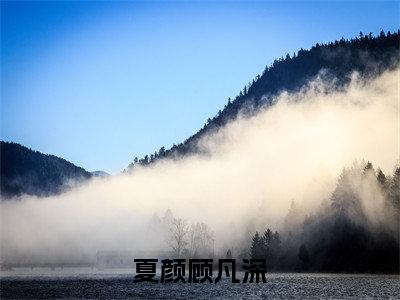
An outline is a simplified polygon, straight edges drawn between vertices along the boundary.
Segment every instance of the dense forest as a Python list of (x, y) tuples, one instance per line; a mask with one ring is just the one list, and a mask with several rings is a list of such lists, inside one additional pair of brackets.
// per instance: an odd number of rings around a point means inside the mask
[(360, 32), (359, 37), (349, 40), (343, 38), (327, 44), (317, 44), (308, 50), (300, 49), (297, 53), (289, 54), (273, 62), (271, 66), (267, 66), (262, 74), (256, 76), (254, 80), (244, 87), (242, 91), (233, 100), (229, 99), (224, 108), (213, 118), (209, 118), (203, 128), (183, 142), (168, 149), (162, 147), (157, 151), (140, 159), (136, 157), (132, 163), (128, 166), (127, 171), (132, 170), (135, 165), (147, 165), (166, 157), (173, 158), (200, 151), (197, 147), (198, 140), (206, 133), (219, 128), (231, 120), (235, 119), (239, 113), (250, 116), (262, 108), (273, 104), (273, 98), (282, 91), (295, 92), (299, 90), (308, 82), (314, 78), (324, 69), (324, 76), (328, 79), (336, 78), (335, 82), (338, 88), (345, 86), (350, 80), (350, 74), (355, 71), (359, 72), (364, 78), (372, 78), (380, 74), (384, 71), (395, 67), (399, 62), (399, 49), (400, 39), (399, 31), (394, 33), (381, 31), (378, 36), (374, 36), (370, 33), (366, 35)]
[(399, 249), (400, 187), (400, 167), (396, 168), (392, 176), (387, 176), (379, 169), (375, 170), (370, 162), (359, 164), (355, 163), (352, 167), (344, 169), (338, 180), (336, 188), (331, 195), (328, 203), (316, 212), (310, 215), (304, 214), (301, 208), (293, 202), (286, 217), (281, 233), (275, 232), (268, 228), (262, 233), (256, 232), (253, 237), (249, 249), (250, 255), (255, 258), (266, 258), (270, 270), (295, 271), (358, 272), (399, 273)]
[(0, 181), (1, 183), (1, 195), (3, 199), (24, 194), (40, 196), (46, 196), (62, 192), (70, 184), (91, 178), (92, 174), (81, 168), (61, 158), (51, 155), (41, 153), (18, 144), (1, 141), (0, 147), (1, 165)]

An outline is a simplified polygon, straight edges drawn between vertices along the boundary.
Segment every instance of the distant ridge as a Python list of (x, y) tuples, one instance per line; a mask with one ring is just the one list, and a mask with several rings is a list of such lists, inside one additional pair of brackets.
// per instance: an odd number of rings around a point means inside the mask
[(91, 178), (92, 174), (84, 169), (73, 164), (66, 160), (53, 155), (45, 154), (30, 149), (17, 143), (1, 141), (0, 154), (1, 159), (0, 172), (1, 199), (6, 199), (24, 194), (39, 196), (48, 196), (60, 193), (68, 188), (71, 184), (75, 184)]
[(111, 176), (110, 174), (104, 171), (99, 170), (97, 171), (93, 171), (90, 173), (94, 176), (99, 177), (105, 177), (103, 178)]
[(214, 118), (209, 118), (206, 123), (200, 130), (178, 145), (173, 145), (169, 150), (162, 147), (153, 154), (147, 155), (141, 159), (135, 158), (125, 171), (131, 171), (136, 164), (144, 166), (164, 158), (178, 158), (193, 153), (200, 153), (196, 146), (197, 142), (204, 134), (221, 127), (231, 120), (235, 119), (241, 111), (249, 116), (254, 114), (261, 108), (272, 104), (271, 100), (282, 91), (294, 92), (298, 90), (318, 75), (322, 69), (328, 78), (336, 78), (338, 87), (347, 84), (350, 80), (349, 75), (356, 70), (365, 78), (372, 78), (391, 68), (398, 66), (400, 58), (399, 53), (399, 31), (394, 33), (381, 31), (379, 35), (375, 37), (370, 32), (367, 36), (360, 32), (359, 37), (349, 40), (342, 39), (326, 44), (317, 44), (309, 50), (300, 49), (297, 53), (283, 57), (274, 61), (271, 66), (267, 66), (262, 74), (256, 76), (254, 80), (243, 88), (233, 101), (229, 98), (224, 108), (218, 112)]

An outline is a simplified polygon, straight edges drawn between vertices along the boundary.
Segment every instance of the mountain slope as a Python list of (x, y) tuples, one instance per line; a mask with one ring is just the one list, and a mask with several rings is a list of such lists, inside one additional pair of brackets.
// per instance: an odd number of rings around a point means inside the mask
[(399, 64), (399, 32), (386, 34), (382, 31), (379, 36), (375, 37), (371, 34), (367, 35), (360, 34), (358, 38), (347, 40), (343, 39), (327, 44), (317, 44), (309, 50), (300, 49), (297, 54), (293, 54), (292, 58), (289, 54), (282, 58), (274, 61), (270, 67), (266, 67), (262, 75), (257, 75), (250, 85), (245, 87), (233, 101), (229, 98), (223, 110), (218, 112), (217, 116), (207, 121), (203, 128), (183, 142), (166, 150), (163, 146), (159, 151), (140, 159), (135, 158), (134, 162), (128, 166), (128, 171), (138, 164), (143, 165), (151, 164), (159, 159), (180, 157), (195, 152), (199, 152), (196, 146), (199, 139), (205, 134), (222, 126), (237, 117), (240, 112), (250, 116), (255, 113), (261, 108), (272, 104), (273, 97), (284, 91), (293, 92), (297, 91), (316, 76), (323, 70), (326, 77), (337, 79), (336, 83), (338, 87), (343, 86), (350, 81), (349, 75), (356, 70), (365, 78), (372, 78), (380, 74), (385, 70), (393, 68)]
[(0, 180), (1, 194), (2, 198), (8, 198), (24, 194), (40, 196), (47, 196), (59, 193), (66, 189), (69, 184), (86, 180), (92, 177), (91, 173), (61, 158), (51, 155), (45, 154), (35, 151), (16, 143), (5, 142), (1, 141), (0, 147), (1, 165)]

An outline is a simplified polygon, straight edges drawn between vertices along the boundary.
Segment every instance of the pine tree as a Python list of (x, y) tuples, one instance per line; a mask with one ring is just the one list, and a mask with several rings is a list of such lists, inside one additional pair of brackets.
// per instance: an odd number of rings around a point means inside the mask
[(262, 258), (263, 256), (263, 242), (258, 232), (256, 232), (252, 239), (251, 252), (251, 257), (254, 258)]
[(263, 238), (263, 255), (267, 260), (267, 265), (271, 266), (272, 264), (273, 257), (272, 254), (272, 249), (273, 233), (268, 227), (267, 229), (264, 233)]
[(377, 170), (377, 179), (380, 184), (383, 185), (386, 183), (386, 177), (385, 175), (379, 167)]

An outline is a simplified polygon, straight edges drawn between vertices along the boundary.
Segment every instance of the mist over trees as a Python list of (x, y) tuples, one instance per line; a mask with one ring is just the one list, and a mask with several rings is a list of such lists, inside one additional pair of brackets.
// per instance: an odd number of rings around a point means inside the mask
[(163, 238), (168, 249), (175, 258), (183, 257), (188, 258), (195, 258), (214, 257), (214, 234), (210, 227), (205, 222), (195, 222), (189, 223), (189, 221), (183, 218), (175, 217), (169, 208), (164, 214), (163, 218), (160, 218), (155, 214), (150, 222), (150, 228), (152, 232), (157, 234)]
[(399, 204), (400, 194), (400, 166), (396, 167), (393, 175), (387, 177), (380, 169), (376, 169), (369, 163), (354, 163), (351, 167), (343, 169), (336, 186), (325, 205), (311, 214), (306, 215), (293, 202), (287, 214), (280, 234), (267, 228), (263, 234), (255, 232), (249, 250), (252, 257), (257, 258), (266, 258), (269, 270), (299, 271), (399, 273), (399, 228), (400, 208)]
[[(375, 168), (371, 162), (357, 162), (343, 169), (332, 192), (326, 196), (326, 201), (320, 206), (310, 211), (303, 208), (293, 200), (281, 224), (276, 229), (266, 226), (260, 231), (254, 231), (249, 241), (238, 238), (238, 244), (222, 244), (215, 240), (213, 230), (203, 222), (190, 222), (183, 218), (175, 217), (171, 210), (167, 210), (162, 218), (155, 215), (150, 223), (153, 232), (159, 232), (164, 238), (164, 249), (167, 249), (172, 257), (194, 258), (236, 258), (240, 264), (241, 258), (265, 258), (268, 271), (372, 273), (399, 273), (399, 258), (400, 182), (400, 166), (395, 167), (393, 174), (385, 175), (380, 168)], [(239, 232), (231, 232), (232, 236), (241, 236)], [(214, 243), (219, 246), (216, 250)]]
[[(400, 167), (396, 168), (392, 175), (385, 174), (369, 162), (356, 163), (343, 170), (332, 193), (326, 194), (320, 207), (311, 211), (304, 209), (298, 200), (292, 202), (281, 225), (274, 228), (265, 220), (262, 228), (252, 228), (250, 240), (240, 240), (243, 235), (236, 228), (224, 233), (234, 237), (214, 252), (214, 231), (204, 222), (192, 222), (182, 217), (174, 216), (170, 209), (161, 218), (156, 215), (150, 220), (151, 230), (161, 237), (163, 250), (173, 257), (198, 258), (220, 257), (245, 258), (266, 258), (268, 270), (287, 271), (360, 272), (399, 272), (399, 221), (400, 199)], [(157, 152), (141, 159), (135, 158), (134, 165), (149, 166), (158, 159), (180, 157), (192, 151), (196, 140), (209, 131), (221, 127), (242, 112), (250, 115), (265, 106), (272, 105), (273, 96), (284, 90), (294, 92), (325, 69), (324, 76), (332, 77), (337, 88), (345, 86), (352, 71), (359, 71), (364, 78), (373, 77), (398, 64), (399, 32), (377, 36), (363, 35), (350, 41), (342, 40), (324, 45), (317, 45), (308, 51), (300, 50), (297, 54), (277, 60), (240, 93), (234, 100), (229, 99), (227, 105), (197, 133), (182, 144), (167, 150), (163, 147)], [(27, 194), (43, 196), (61, 192), (66, 182), (80, 178), (90, 178), (90, 173), (54, 156), (42, 154), (16, 144), (1, 142), (1, 190), (14, 195)], [(79, 194), (84, 201), (76, 202), (74, 208), (61, 216), (79, 216), (87, 200), (95, 202), (100, 198), (105, 205), (86, 228), (87, 238), (92, 236), (93, 221), (100, 228), (113, 230), (111, 234), (102, 236), (110, 240), (121, 230), (132, 236), (138, 224), (132, 223), (131, 227), (119, 227), (110, 222), (106, 224), (102, 216), (107, 216), (109, 211), (119, 209), (123, 219), (127, 209), (134, 216), (141, 201), (152, 201), (152, 197), (142, 198), (134, 193), (135, 188), (153, 194), (153, 188), (163, 181), (149, 180), (151, 185), (142, 186), (133, 182), (134, 176), (124, 176), (132, 180), (105, 190), (114, 191), (124, 186), (124, 193), (114, 193), (127, 202), (132, 200), (127, 197), (136, 196), (135, 200), (131, 202), (134, 207), (127, 206), (122, 208), (111, 205), (117, 198), (106, 199), (99, 185), (94, 186), (88, 194)], [(182, 187), (183, 175), (177, 180), (172, 172), (164, 185), (178, 184), (176, 191)], [(59, 236), (64, 234), (63, 230), (51, 232), (53, 225), (52, 220), (45, 223), (56, 241), (64, 242)], [(19, 213), (9, 209), (9, 221), (13, 222), (11, 228), (18, 228)], [(45, 218), (39, 205), (31, 216), (42, 223)], [(209, 185), (216, 177), (206, 181), (214, 169), (206, 168), (204, 177), (198, 177)], [(195, 210), (196, 214), (202, 201), (218, 201), (222, 199), (211, 198), (197, 199)], [(217, 188), (222, 198), (228, 191), (226, 186), (219, 183)], [(243, 207), (254, 202), (243, 192)], [(11, 244), (15, 241), (14, 231), (10, 230), (6, 240)], [(252, 175), (261, 170), (259, 157), (255, 155), (256, 165)], [(151, 207), (156, 207), (165, 199), (155, 197)], [(86, 207), (92, 213), (97, 207), (90, 202)], [(71, 232), (82, 233), (84, 227), (77, 226)], [(142, 240), (134, 240), (132, 246), (141, 247)], [(230, 208), (232, 198), (228, 198), (223, 206)], [(56, 205), (51, 212), (55, 217), (60, 209)], [(32, 249), (48, 244), (40, 240)], [(245, 160), (250, 156), (245, 152), (239, 159)], [(32, 236), (30, 231), (23, 228), (19, 231)], [(300, 174), (306, 176), (308, 164)], [(174, 195), (162, 204), (169, 205)], [(70, 229), (71, 225), (68, 219), (64, 227)], [(184, 197), (180, 197), (179, 205), (184, 205)], [(85, 244), (77, 237), (79, 247)], [(73, 202), (75, 194), (66, 199)], [(240, 245), (234, 244), (237, 235)], [(29, 244), (23, 244), (26, 249), (31, 249)], [(283, 190), (288, 187), (281, 181)], [(71, 208), (69, 203), (61, 208)], [(249, 231), (242, 227), (244, 235)], [(92, 238), (91, 242), (95, 245), (97, 240)], [(92, 195), (92, 199), (86, 199), (87, 195)], [(231, 174), (223, 173), (229, 179)], [(248, 217), (256, 219), (255, 214)], [(82, 219), (86, 219), (86, 215), (82, 214)], [(136, 219), (130, 215), (129, 220)], [(9, 252), (14, 253), (11, 246)]]
[(394, 69), (399, 63), (399, 52), (400, 36), (399, 31), (392, 33), (381, 31), (376, 37), (369, 33), (365, 34), (360, 32), (358, 37), (349, 40), (342, 38), (326, 44), (317, 44), (308, 50), (301, 49), (296, 53), (288, 54), (274, 61), (270, 66), (266, 66), (264, 72), (256, 77), (244, 87), (234, 99), (228, 98), (227, 103), (213, 118), (209, 118), (200, 130), (180, 144), (174, 145), (169, 149), (162, 147), (151, 155), (146, 155), (142, 158), (135, 157), (132, 163), (127, 167), (127, 171), (132, 171), (135, 165), (146, 166), (164, 158), (178, 158), (191, 153), (201, 153), (202, 150), (197, 147), (197, 143), (201, 137), (223, 126), (241, 114), (245, 116), (253, 115), (266, 106), (273, 105), (273, 99), (283, 91), (293, 93), (298, 91), (311, 80), (323, 72), (325, 78), (331, 80), (338, 89), (345, 87), (350, 81), (352, 72), (358, 72), (364, 79), (372, 79), (387, 70)]
[[(357, 272), (399, 273), (400, 166), (396, 167), (392, 175), (385, 174), (369, 162), (361, 162), (344, 168), (332, 193), (326, 195), (321, 206), (312, 212), (304, 210), (301, 205), (293, 201), (280, 228), (272, 228), (267, 225), (257, 232), (253, 231), (251, 241), (242, 241), (243, 245), (228, 245), (219, 255), (229, 252), (232, 256), (231, 248), (235, 248), (233, 257), (240, 258), (245, 257), (266, 258), (269, 270), (284, 271)], [(190, 153), (201, 153), (196, 144), (202, 136), (220, 128), (240, 114), (251, 116), (267, 106), (273, 105), (273, 98), (283, 91), (296, 92), (318, 75), (331, 80), (333, 88), (340, 90), (345, 88), (350, 81), (352, 72), (358, 72), (362, 79), (368, 80), (397, 67), (399, 63), (399, 33), (382, 32), (377, 36), (360, 33), (358, 37), (350, 40), (341, 39), (327, 44), (317, 44), (309, 50), (300, 49), (297, 53), (277, 59), (241, 91), (235, 99), (229, 99), (224, 108), (213, 118), (209, 118), (203, 128), (184, 142), (167, 150), (163, 147), (157, 152), (141, 159), (135, 158), (134, 163), (128, 167), (128, 171), (134, 169), (135, 165), (146, 166), (164, 158), (178, 158)]]

